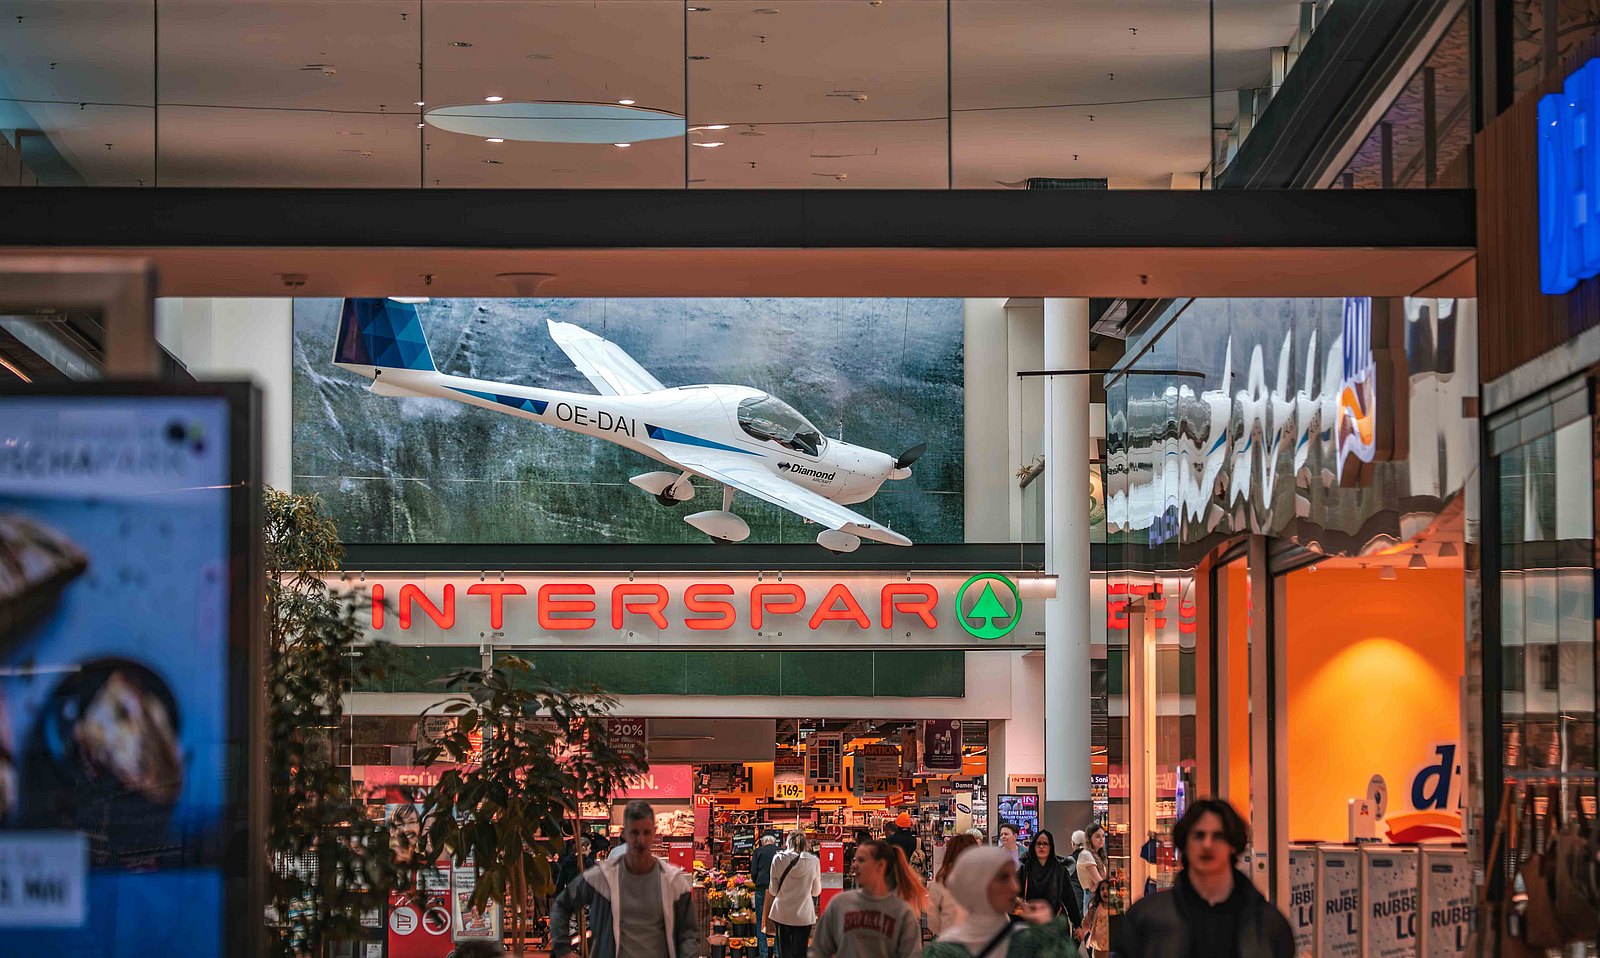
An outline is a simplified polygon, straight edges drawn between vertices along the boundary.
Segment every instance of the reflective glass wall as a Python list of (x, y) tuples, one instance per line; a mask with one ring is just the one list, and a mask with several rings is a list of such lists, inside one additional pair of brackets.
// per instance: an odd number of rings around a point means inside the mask
[(1221, 5), (1182, 0), (341, 0), (6, 0), (0, 4), (0, 176), (7, 185), (468, 188), (1193, 188), (1208, 182), (1252, 132), (1254, 119), (1302, 62), (1300, 55), (1324, 29), (1331, 3), (1267, 0)]
[[(1537, 396), (1491, 423), (1490, 440), (1498, 471), (1498, 544), (1500, 772), (1511, 786), (1512, 808), (1523, 816), (1571, 818), (1576, 807), (1591, 817), (1596, 812), (1597, 770), (1596, 676), (1600, 663), (1595, 624), (1594, 571), (1595, 437), (1589, 383), (1579, 378)], [(1513, 859), (1532, 853), (1531, 843), (1525, 840), (1512, 844)]]

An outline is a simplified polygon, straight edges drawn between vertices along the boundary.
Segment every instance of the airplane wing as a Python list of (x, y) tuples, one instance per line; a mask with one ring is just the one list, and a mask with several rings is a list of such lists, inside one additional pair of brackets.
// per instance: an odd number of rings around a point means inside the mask
[(674, 450), (671, 457), (685, 468), (790, 511), (827, 528), (894, 545), (910, 546), (911, 540), (821, 495), (801, 487), (750, 463), (747, 456), (713, 450), (702, 450), (681, 454)]
[(661, 383), (617, 345), (576, 325), (547, 320), (551, 337), (602, 395), (628, 395), (650, 392), (666, 388)]

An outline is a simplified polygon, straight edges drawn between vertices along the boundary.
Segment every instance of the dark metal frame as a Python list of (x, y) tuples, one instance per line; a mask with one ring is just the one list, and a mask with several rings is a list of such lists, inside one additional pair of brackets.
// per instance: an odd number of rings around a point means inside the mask
[(0, 247), (137, 247), (564, 249), (999, 249), (1476, 248), (1475, 196), (1471, 190), (1028, 190), (591, 190), (79, 188), (13, 190), (7, 196), (8, 215), (0, 220)]

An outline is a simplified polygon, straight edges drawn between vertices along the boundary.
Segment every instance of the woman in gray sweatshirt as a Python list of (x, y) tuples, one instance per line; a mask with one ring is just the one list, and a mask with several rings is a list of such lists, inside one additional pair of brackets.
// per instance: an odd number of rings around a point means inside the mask
[(829, 903), (815, 929), (808, 958), (918, 958), (921, 952), (921, 915), (926, 905), (926, 891), (900, 850), (885, 840), (864, 842), (857, 846), (853, 863), (858, 884), (855, 889), (838, 894)]

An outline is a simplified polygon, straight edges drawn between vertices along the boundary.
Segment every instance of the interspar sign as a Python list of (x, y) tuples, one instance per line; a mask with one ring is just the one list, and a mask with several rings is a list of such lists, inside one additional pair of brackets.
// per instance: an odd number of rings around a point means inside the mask
[(609, 648), (624, 645), (739, 647), (870, 647), (1041, 648), (1044, 600), (1053, 594), (1053, 580), (1035, 575), (963, 572), (915, 573), (748, 573), (554, 573), (465, 576), (458, 574), (396, 574), (334, 577), (328, 584), (336, 590), (358, 592), (359, 617), (370, 636), (402, 644), (584, 647)]

